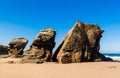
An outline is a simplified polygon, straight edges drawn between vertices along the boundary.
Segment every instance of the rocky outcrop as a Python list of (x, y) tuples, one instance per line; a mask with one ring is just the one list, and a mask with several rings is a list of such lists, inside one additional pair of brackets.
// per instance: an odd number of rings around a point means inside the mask
[(85, 24), (81, 22), (77, 22), (73, 28), (69, 31), (61, 43), (56, 50), (52, 58), (54, 62), (55, 61), (58, 61), (60, 63), (74, 63), (78, 62), (91, 61), (103, 61), (112, 60), (107, 58), (99, 52), (100, 48), (100, 40), (102, 36), (103, 30), (100, 29), (98, 25), (90, 24)]
[(7, 55), (8, 53), (8, 46), (6, 46), (0, 45), (0, 55)]
[(33, 63), (42, 63), (46, 61), (50, 61), (51, 60), (52, 52), (53, 49), (55, 45), (55, 37), (56, 33), (54, 29), (49, 28), (44, 30), (43, 30), (39, 32), (35, 39), (28, 50), (23, 54), (23, 60), (22, 61), (26, 63), (32, 62)]
[[(6, 46), (0, 45), (0, 58), (15, 57), (12, 59), (16, 58), (20, 59), (19, 60), (10, 60), (9, 63), (37, 63), (50, 62), (52, 57), (52, 61), (54, 61), (60, 63), (75, 63), (91, 61), (114, 61), (113, 59), (107, 58), (99, 52), (100, 48), (100, 40), (104, 31), (102, 30), (101, 29), (98, 25), (94, 24), (85, 24), (81, 22), (78, 21), (73, 27), (67, 34), (63, 39), (59, 46), (57, 48), (53, 55), (52, 55), (52, 51), (55, 45), (55, 38), (56, 32), (55, 30), (50, 28), (46, 29), (40, 31), (36, 37), (33, 42), (30, 46), (28, 50), (23, 53), (23, 50), (28, 42), (28, 40), (24, 38), (16, 38), (11, 41), (8, 46)], [(20, 58), (17, 57), (22, 57)], [(21, 59), (22, 58), (22, 61)]]
[(53, 56), (53, 61), (58, 61), (60, 63), (74, 63), (83, 61), (87, 61), (90, 60), (89, 45), (89, 44), (88, 40), (87, 35), (84, 28), (85, 28), (85, 25), (83, 23), (79, 22), (77, 22), (74, 27), (70, 30), (63, 40), (60, 45), (55, 52)]
[(24, 38), (16, 38), (12, 40), (9, 44), (8, 53), (8, 57), (10, 57), (17, 58), (22, 56), (23, 52), (23, 50), (28, 42), (28, 40)]

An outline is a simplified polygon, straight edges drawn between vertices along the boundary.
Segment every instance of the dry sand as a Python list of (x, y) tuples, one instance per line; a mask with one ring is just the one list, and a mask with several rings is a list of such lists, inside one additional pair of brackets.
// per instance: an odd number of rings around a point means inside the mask
[(92, 62), (90, 63), (82, 63), (66, 64), (60, 64), (52, 63), (36, 64), (0, 64), (0, 78), (120, 78), (120, 63), (116, 62)]

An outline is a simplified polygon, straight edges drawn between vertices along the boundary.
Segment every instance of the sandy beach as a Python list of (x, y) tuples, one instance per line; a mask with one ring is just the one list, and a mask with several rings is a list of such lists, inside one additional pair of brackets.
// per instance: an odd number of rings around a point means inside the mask
[(90, 63), (82, 63), (66, 64), (60, 64), (52, 63), (36, 64), (0, 64), (0, 78), (120, 78), (120, 63), (116, 62), (90, 62), (92, 63), (88, 62)]

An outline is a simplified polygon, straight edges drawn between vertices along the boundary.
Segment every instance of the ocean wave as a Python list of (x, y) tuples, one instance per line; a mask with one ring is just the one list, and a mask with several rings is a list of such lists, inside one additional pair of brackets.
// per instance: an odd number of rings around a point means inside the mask
[(120, 56), (110, 56), (106, 55), (106, 57), (113, 58), (111, 59), (116, 60), (120, 61)]

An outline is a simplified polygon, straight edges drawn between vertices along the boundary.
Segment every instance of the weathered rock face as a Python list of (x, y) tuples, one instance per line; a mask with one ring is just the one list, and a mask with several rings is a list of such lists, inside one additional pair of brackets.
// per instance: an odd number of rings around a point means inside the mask
[(99, 52), (100, 48), (100, 40), (102, 36), (102, 34), (104, 31), (100, 29), (100, 27), (98, 25), (94, 24), (86, 24), (85, 26), (85, 30), (87, 34), (89, 42), (89, 48), (91, 56), (90, 59), (91, 57), (91, 61), (101, 61), (99, 60), (104, 61), (108, 61), (113, 59), (111, 59), (107, 58)]
[(16, 38), (12, 40), (9, 44), (9, 48), (7, 49), (9, 49), (8, 54), (9, 52), (8, 57), (12, 57), (17, 58), (22, 56), (23, 52), (23, 50), (28, 42), (28, 40), (24, 38)]
[(91, 60), (93, 61), (98, 58), (98, 54), (100, 49), (100, 40), (102, 36), (102, 34), (104, 31), (100, 29), (98, 25), (90, 24), (86, 24), (85, 26), (85, 30), (87, 34), (89, 42), (89, 47), (91, 54)]
[(83, 23), (79, 22), (77, 22), (74, 27), (70, 30), (63, 40), (59, 47), (57, 49), (53, 56), (53, 61), (58, 61), (60, 63), (73, 63), (77, 62), (86, 61), (90, 60), (90, 54), (88, 50), (89, 44), (88, 40), (87, 35), (84, 29), (85, 27), (85, 25)]
[(55, 44), (55, 37), (56, 33), (55, 30), (54, 30), (50, 28), (43, 30), (38, 33), (40, 34), (38, 34), (33, 42), (30, 47), (23, 55), (23, 62), (29, 62), (38, 63), (42, 63), (46, 61), (50, 61), (51, 60), (52, 50), (54, 48)]
[(8, 54), (8, 46), (6, 46), (0, 45), (0, 55), (4, 55)]
[(100, 29), (99, 26), (90, 24), (84, 24), (80, 22), (77, 22), (74, 27), (70, 30), (61, 43), (55, 52), (52, 58), (53, 61), (58, 61), (60, 63), (74, 63), (78, 62), (91, 61), (101, 61), (99, 60), (103, 61), (102, 60), (106, 61), (108, 59), (105, 56), (99, 53), (100, 47), (100, 39), (102, 36), (103, 30)]

